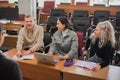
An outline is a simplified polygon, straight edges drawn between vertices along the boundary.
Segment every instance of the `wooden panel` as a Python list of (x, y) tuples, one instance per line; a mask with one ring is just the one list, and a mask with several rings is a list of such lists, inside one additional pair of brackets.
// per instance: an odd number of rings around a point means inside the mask
[(47, 23), (48, 17), (48, 16), (41, 15), (40, 18), (40, 22), (45, 23)]
[(9, 7), (14, 8), (14, 3), (0, 3), (0, 7)]
[(91, 78), (87, 76), (80, 75), (68, 73), (64, 72), (63, 75), (63, 80), (106, 80), (104, 79), (95, 78), (91, 77)]
[(16, 29), (20, 30), (22, 26), (21, 24), (4, 24), (4, 29), (7, 30), (12, 29)]
[(29, 64), (21, 62), (19, 62), (21, 70), (22, 70), (23, 77), (28, 78), (32, 80), (59, 80), (60, 76), (60, 71), (54, 69), (46, 68), (48, 67), (43, 67), (36, 63), (36, 65)]
[(57, 8), (62, 9), (64, 9), (66, 13), (73, 13), (74, 10), (86, 10), (90, 13), (88, 14), (94, 14), (94, 11), (97, 10), (106, 10), (110, 11), (110, 15), (113, 16), (115, 16), (117, 11), (120, 11), (120, 7), (111, 7), (97, 6), (83, 6), (77, 5), (79, 6), (73, 5), (57, 5)]
[(5, 46), (11, 48), (16, 48), (17, 40), (17, 35), (8, 35), (6, 36), (5, 37), (4, 42), (2, 46)]

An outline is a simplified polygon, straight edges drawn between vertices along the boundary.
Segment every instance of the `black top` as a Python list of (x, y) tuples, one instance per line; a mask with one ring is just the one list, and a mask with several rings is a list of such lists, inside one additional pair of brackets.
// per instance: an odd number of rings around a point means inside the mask
[(101, 68), (105, 67), (105, 66), (109, 65), (109, 64), (112, 59), (113, 51), (114, 51), (112, 46), (109, 40), (106, 44), (107, 45), (105, 45), (101, 48), (100, 49), (98, 45), (99, 39), (96, 40), (95, 44), (91, 44), (91, 43), (91, 39), (87, 39), (86, 46), (85, 45), (85, 50), (88, 50), (90, 43), (91, 45), (90, 48), (90, 54), (95, 54), (95, 52), (97, 56), (103, 60), (102, 64), (101, 62), (100, 64)]
[(0, 53), (0, 78), (3, 80), (23, 80), (22, 77), (19, 65), (17, 62), (7, 59), (5, 56)]

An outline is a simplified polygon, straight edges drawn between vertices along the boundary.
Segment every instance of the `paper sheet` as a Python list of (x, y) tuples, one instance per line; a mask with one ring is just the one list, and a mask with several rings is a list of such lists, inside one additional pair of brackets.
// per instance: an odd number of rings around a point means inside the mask
[(87, 68), (93, 70), (96, 64), (97, 63), (92, 62), (82, 61), (78, 61), (73, 65), (82, 67)]
[(21, 60), (19, 59), (24, 60), (32, 60), (34, 57), (34, 55), (25, 55), (21, 57), (20, 58), (15, 55), (13, 56), (13, 60)]

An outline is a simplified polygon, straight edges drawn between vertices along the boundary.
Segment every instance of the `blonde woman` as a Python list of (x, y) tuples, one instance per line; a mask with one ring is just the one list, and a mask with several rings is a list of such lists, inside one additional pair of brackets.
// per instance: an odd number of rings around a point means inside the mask
[(87, 60), (90, 61), (99, 63), (101, 64), (96, 64), (95, 68), (93, 69), (96, 71), (97, 71), (106, 66), (109, 65), (110, 61), (111, 61), (115, 45), (115, 35), (113, 27), (109, 21), (105, 21), (103, 22), (99, 22), (96, 28), (95, 29), (94, 33), (91, 34), (90, 38), (88, 38), (86, 43), (85, 50), (84, 49), (83, 54), (87, 54), (88, 52), (89, 44), (91, 45), (90, 47), (90, 51), (91, 57)]

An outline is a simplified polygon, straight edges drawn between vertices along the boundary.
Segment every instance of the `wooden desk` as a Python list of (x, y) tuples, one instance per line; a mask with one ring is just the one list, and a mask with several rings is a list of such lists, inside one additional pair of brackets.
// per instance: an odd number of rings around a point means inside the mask
[(14, 6), (14, 3), (0, 3), (0, 7), (9, 7), (14, 8), (15, 4)]
[[(63, 66), (65, 61), (66, 60), (59, 61), (61, 62), (56, 65), (57, 66), (52, 66), (40, 63), (37, 63), (37, 61), (35, 58), (32, 60), (20, 60), (18, 61), (20, 65), (20, 69), (21, 67), (23, 77), (30, 80), (60, 80), (60, 74), (63, 73), (63, 80), (120, 80), (120, 75), (119, 77), (120, 71), (120, 67), (112, 66), (111, 65), (104, 68), (97, 72), (92, 71), (87, 69), (74, 66), (74, 65), (69, 67), (65, 67)], [(9, 59), (13, 59), (12, 58), (15, 54), (16, 53), (16, 49), (15, 48), (11, 50), (6, 52), (5, 54), (7, 58), (8, 57)]]
[(17, 35), (9, 35), (5, 36), (4, 42), (2, 46), (5, 46), (11, 48), (16, 48), (17, 41), (18, 37)]
[(15, 29), (20, 30), (22, 28), (22, 24), (4, 24), (4, 30), (8, 30)]
[(24, 25), (25, 23), (25, 21), (12, 21), (13, 24), (19, 24)]
[[(21, 65), (20, 66), (22, 73), (23, 77), (28, 80), (60, 80), (60, 71), (58, 67), (60, 65), (56, 66), (46, 65), (41, 63), (37, 63), (37, 60), (35, 58), (32, 60), (20, 60), (17, 62)], [(6, 52), (5, 54), (7, 58), (8, 57), (9, 59), (13, 59), (12, 58), (16, 53), (16, 49), (15, 48), (11, 50)]]
[(73, 5), (57, 5), (57, 8), (60, 9), (64, 9), (66, 13), (73, 13), (75, 9), (76, 10), (87, 10), (89, 13), (89, 15), (94, 14), (94, 11), (97, 10), (106, 10), (110, 11), (110, 15), (113, 16), (115, 16), (117, 11), (120, 11), (120, 7), (111, 7), (97, 6), (87, 6)]
[(10, 20), (0, 20), (0, 22), (4, 24), (19, 24), (24, 25), (25, 23), (25, 21), (17, 21), (13, 20), (12, 23), (10, 23)]
[(96, 72), (83, 68), (78, 67), (74, 66), (69, 67), (65, 67), (61, 70), (63, 73), (63, 80), (81, 80), (79, 79), (84, 80), (120, 80), (120, 75), (119, 77), (120, 71), (120, 67), (113, 66), (109, 65), (111, 66), (108, 66), (104, 68), (103, 67), (100, 71)]

